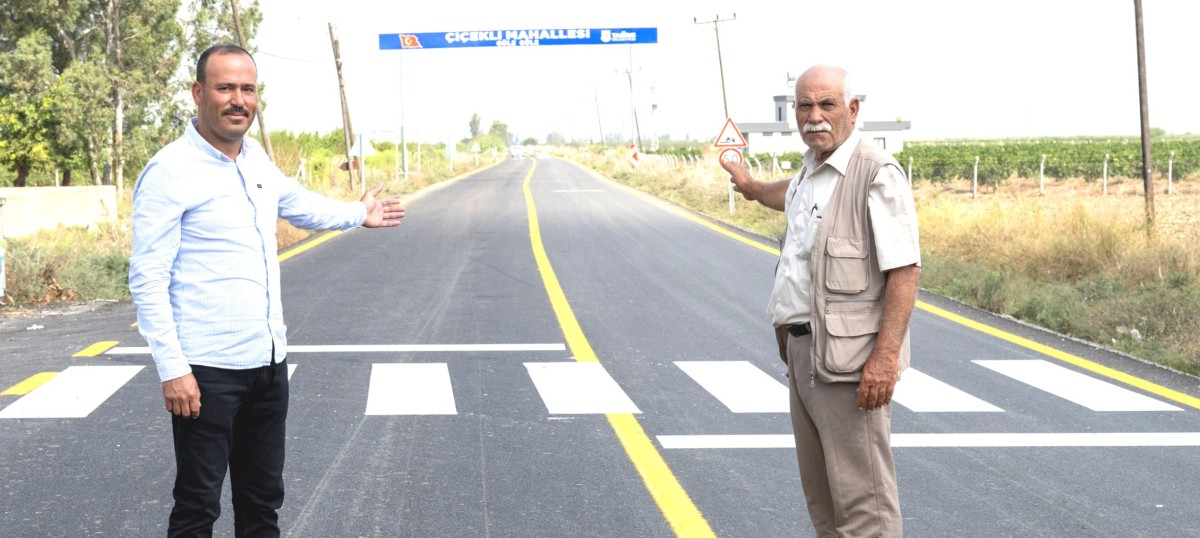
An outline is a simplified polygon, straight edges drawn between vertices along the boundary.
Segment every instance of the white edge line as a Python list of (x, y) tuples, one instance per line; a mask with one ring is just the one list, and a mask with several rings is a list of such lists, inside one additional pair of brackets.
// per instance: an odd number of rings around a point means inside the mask
[[(1049, 447), (1200, 447), (1200, 432), (1151, 432), (1139, 433), (1117, 432), (1113, 433), (956, 433), (934, 434), (891, 434), (892, 448), (1024, 448)], [(793, 435), (760, 434), (756, 435), (657, 435), (658, 442), (663, 449), (795, 448)]]
[[(393, 345), (296, 345), (288, 346), (288, 353), (356, 353), (379, 352), (510, 352), (533, 351), (566, 351), (566, 346), (562, 343), (554, 344), (448, 344), (438, 345), (434, 344), (426, 345), (415, 344), (407, 345), (403, 344)], [(106, 351), (104, 355), (129, 355), (150, 354), (149, 347), (114, 347)]]

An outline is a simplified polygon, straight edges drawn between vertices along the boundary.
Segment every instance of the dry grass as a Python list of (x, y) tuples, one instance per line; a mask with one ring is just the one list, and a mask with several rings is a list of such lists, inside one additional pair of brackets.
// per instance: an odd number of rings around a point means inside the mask
[(1146, 206), (1140, 183), (1129, 180), (1110, 183), (1107, 196), (1102, 194), (1098, 185), (1077, 180), (1055, 182), (1039, 193), (1036, 182), (1011, 180), (997, 191), (972, 198), (969, 184), (918, 185), (914, 193), (918, 201), (924, 249), (953, 254), (962, 259), (1040, 279), (1071, 281), (1102, 273), (1118, 277), (1125, 284), (1138, 285), (1179, 275), (1197, 275), (1200, 270), (1200, 249), (1193, 241), (1200, 229), (1200, 190), (1196, 182), (1177, 184), (1172, 195), (1159, 194), (1155, 200), (1156, 225), (1150, 234), (1145, 225)]
[(1175, 183), (1172, 194), (1155, 193), (1156, 222), (1151, 230), (1145, 225), (1146, 205), (1140, 180), (1112, 180), (1105, 195), (1101, 184), (1074, 180), (1052, 182), (1040, 193), (1036, 181), (1012, 179), (995, 192), (972, 197), (969, 184), (918, 185), (916, 191), (926, 269), (922, 286), (980, 307), (1103, 344), (1192, 373), (1200, 373), (1200, 335), (1195, 335), (1194, 321), (1200, 314), (1200, 250), (1195, 241), (1200, 231), (1200, 182)]

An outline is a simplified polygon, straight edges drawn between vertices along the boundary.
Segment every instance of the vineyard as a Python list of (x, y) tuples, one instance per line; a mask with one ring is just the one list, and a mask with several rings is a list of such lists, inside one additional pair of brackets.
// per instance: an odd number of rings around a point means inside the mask
[[(997, 185), (1012, 177), (1059, 179), (1082, 178), (1088, 181), (1098, 180), (1105, 176), (1107, 155), (1107, 177), (1141, 178), (1141, 139), (1137, 137), (1113, 137), (1109, 138), (1060, 138), (1008, 139), (972, 141), (906, 141), (905, 149), (895, 156), (903, 168), (911, 167), (912, 180), (937, 182), (973, 178), (978, 157), (978, 182), (984, 185)], [(1152, 160), (1155, 179), (1167, 179), (1168, 165), (1174, 180), (1200, 174), (1200, 137), (1163, 137), (1152, 140)]]

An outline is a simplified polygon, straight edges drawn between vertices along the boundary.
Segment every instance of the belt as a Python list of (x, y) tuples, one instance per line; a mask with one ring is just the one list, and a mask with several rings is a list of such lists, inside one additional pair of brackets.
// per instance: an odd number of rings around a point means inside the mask
[(788, 325), (786, 327), (789, 333), (794, 336), (802, 336), (812, 334), (811, 323), (806, 322), (804, 323)]

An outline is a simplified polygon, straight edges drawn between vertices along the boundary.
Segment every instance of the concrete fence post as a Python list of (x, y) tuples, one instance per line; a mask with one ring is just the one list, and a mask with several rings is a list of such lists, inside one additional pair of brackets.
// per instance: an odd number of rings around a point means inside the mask
[(1105, 154), (1103, 166), (1103, 175), (1102, 194), (1107, 196), (1108, 176), (1108, 164), (1110, 156), (1109, 154)]
[(972, 186), (972, 197), (973, 199), (977, 198), (978, 176), (978, 166), (980, 158), (979, 156), (975, 156)]
[(1175, 156), (1175, 152), (1173, 150), (1170, 154), (1168, 164), (1168, 179), (1167, 194), (1170, 195), (1172, 194), (1173, 173), (1173, 161)]

